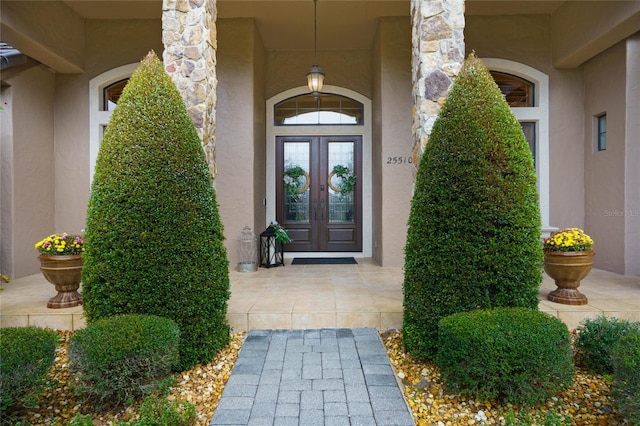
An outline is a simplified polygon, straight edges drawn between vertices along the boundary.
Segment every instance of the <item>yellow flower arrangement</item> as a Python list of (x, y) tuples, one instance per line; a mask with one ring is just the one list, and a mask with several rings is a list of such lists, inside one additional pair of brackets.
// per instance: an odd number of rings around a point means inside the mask
[(573, 251), (588, 251), (592, 250), (594, 244), (593, 240), (589, 235), (585, 234), (583, 230), (578, 228), (568, 228), (554, 233), (544, 241), (543, 248), (546, 251), (575, 252)]
[(53, 234), (36, 243), (35, 247), (41, 254), (49, 256), (78, 255), (84, 251), (84, 241), (82, 236), (78, 235), (62, 233), (64, 234)]

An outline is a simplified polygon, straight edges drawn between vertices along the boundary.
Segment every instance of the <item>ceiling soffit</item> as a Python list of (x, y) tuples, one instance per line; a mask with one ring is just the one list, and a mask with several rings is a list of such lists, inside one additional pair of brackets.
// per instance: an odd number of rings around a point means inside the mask
[[(410, 0), (318, 0), (317, 11), (318, 50), (348, 50), (369, 49), (372, 45), (379, 17), (410, 16)], [(308, 50), (313, 48), (313, 0), (217, 0), (218, 18), (254, 18), (266, 50)], [(162, 0), (96, 0), (92, 1), (80, 0), (67, 0), (63, 2), (85, 19), (161, 19)], [(527, 1), (497, 1), (467, 0), (465, 6), (467, 15), (551, 14), (564, 2), (560, 1), (531, 0)]]

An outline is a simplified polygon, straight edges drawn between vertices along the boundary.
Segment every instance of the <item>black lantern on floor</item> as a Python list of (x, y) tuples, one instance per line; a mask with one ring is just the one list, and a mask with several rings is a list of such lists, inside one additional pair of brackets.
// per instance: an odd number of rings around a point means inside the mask
[(282, 265), (284, 267), (283, 244), (277, 241), (275, 228), (271, 225), (260, 234), (260, 266), (269, 268)]

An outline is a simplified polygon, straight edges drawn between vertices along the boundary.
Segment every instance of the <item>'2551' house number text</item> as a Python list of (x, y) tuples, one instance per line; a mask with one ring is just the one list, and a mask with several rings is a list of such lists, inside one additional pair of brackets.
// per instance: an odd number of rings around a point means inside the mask
[(405, 164), (412, 164), (413, 160), (411, 156), (392, 156), (394, 157), (389, 156), (388, 158), (387, 156), (386, 164), (396, 165)]

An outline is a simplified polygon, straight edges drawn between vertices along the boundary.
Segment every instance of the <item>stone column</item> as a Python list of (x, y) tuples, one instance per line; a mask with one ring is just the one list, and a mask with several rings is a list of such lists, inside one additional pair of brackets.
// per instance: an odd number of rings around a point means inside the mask
[(464, 0), (411, 0), (412, 38), (412, 74), (414, 103), (412, 132), (414, 140), (413, 163), (417, 168), (422, 153), (428, 141), (428, 137), (442, 105), (464, 60), (465, 51), (464, 40)]
[(216, 0), (163, 0), (162, 37), (164, 47), (163, 60), (165, 68), (181, 94), (201, 140), (213, 179), (217, 174), (215, 158), (216, 96), (217, 79), (216, 74), (216, 51), (217, 47), (216, 20), (217, 15)]

